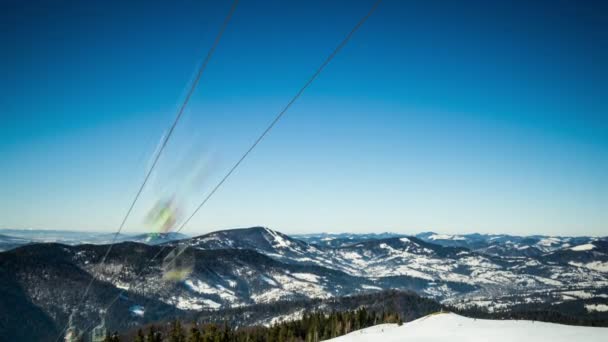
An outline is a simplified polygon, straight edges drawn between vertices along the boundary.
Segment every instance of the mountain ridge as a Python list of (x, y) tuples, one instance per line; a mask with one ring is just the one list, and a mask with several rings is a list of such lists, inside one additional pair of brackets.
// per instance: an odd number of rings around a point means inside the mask
[[(115, 317), (107, 323), (119, 329), (172, 315), (187, 316), (195, 312), (220, 310), (287, 301), (337, 298), (392, 289), (415, 292), (420, 295), (457, 308), (481, 307), (497, 312), (528, 303), (568, 304), (581, 312), (602, 308), (608, 296), (608, 239), (588, 238), (544, 241), (545, 237), (515, 240), (487, 238), (486, 245), (513, 248), (546, 242), (554, 250), (531, 256), (513, 255), (506, 252), (486, 253), (440, 242), (462, 240), (431, 238), (432, 234), (420, 236), (386, 236), (382, 235), (341, 246), (318, 245), (283, 234), (266, 227), (253, 227), (217, 231), (185, 239), (166, 241), (156, 244), (128, 241), (114, 244), (105, 262), (101, 263), (109, 245), (89, 244), (33, 243), (0, 253), (0, 269), (5, 276), (0, 281), (0, 288), (6, 293), (14, 293), (17, 300), (33, 304), (28, 310), (42, 323), (49, 320), (58, 326), (65, 324), (90, 280), (93, 285), (85, 306), (75, 311), (74, 324), (84, 329), (86, 324), (99, 319), (101, 309), (114, 298), (119, 298), (109, 312)], [(184, 267), (175, 272), (167, 268), (176, 260)], [(2, 318), (8, 319), (12, 313), (6, 303)], [(181, 252), (178, 259), (170, 259), (175, 247)], [(476, 244), (484, 237), (472, 236)]]

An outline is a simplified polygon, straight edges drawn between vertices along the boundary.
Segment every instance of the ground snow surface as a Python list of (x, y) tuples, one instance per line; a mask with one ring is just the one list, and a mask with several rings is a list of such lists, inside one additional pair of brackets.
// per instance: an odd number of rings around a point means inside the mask
[(599, 312), (604, 312), (608, 311), (608, 305), (604, 304), (589, 304), (585, 305), (586, 309), (590, 312), (596, 311)]
[(608, 341), (608, 328), (582, 327), (540, 322), (508, 320), (483, 320), (469, 318), (449, 313), (428, 316), (399, 326), (395, 324), (384, 324), (356, 331), (346, 335), (330, 340), (336, 342), (360, 342), (375, 341), (390, 342), (405, 341), (428, 342), (490, 342), (539, 342), (543, 341), (560, 342), (583, 341), (587, 342)]

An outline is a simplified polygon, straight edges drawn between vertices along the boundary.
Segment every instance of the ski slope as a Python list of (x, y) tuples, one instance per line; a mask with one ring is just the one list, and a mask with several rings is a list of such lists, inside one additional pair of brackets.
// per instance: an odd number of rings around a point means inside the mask
[(356, 342), (371, 341), (394, 342), (398, 341), (433, 342), (489, 342), (538, 342), (542, 341), (561, 342), (581, 341), (590, 342), (608, 341), (608, 328), (603, 328), (572, 326), (550, 323), (528, 321), (490, 320), (473, 319), (449, 313), (428, 316), (399, 326), (395, 324), (384, 324), (364, 329), (330, 340), (334, 342)]

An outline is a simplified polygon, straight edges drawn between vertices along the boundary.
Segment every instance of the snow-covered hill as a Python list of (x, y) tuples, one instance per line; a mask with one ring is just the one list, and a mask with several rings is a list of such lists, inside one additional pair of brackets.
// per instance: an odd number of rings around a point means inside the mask
[[(522, 236), (503, 234), (481, 234), (477, 233), (467, 234), (441, 234), (433, 232), (422, 232), (413, 236), (427, 242), (449, 247), (463, 247), (473, 251), (489, 255), (506, 256), (523, 256), (527, 257), (540, 255), (549, 252), (587, 244), (598, 239), (590, 236), (569, 237), (565, 236), (546, 236), (542, 235)], [(350, 233), (327, 233), (292, 235), (298, 239), (322, 247), (343, 247), (366, 241), (394, 238), (409, 237), (403, 234), (384, 232), (386, 233), (366, 233), (362, 234)]]
[(265, 227), (254, 227), (219, 231), (186, 240), (170, 242), (171, 245), (184, 244), (196, 249), (207, 250), (230, 249), (250, 249), (287, 264), (310, 265), (320, 266), (330, 270), (343, 272), (353, 277), (368, 279), (373, 283), (364, 285), (367, 290), (392, 289), (412, 290), (421, 294), (462, 308), (474, 305), (486, 307), (492, 311), (520, 303), (541, 302), (559, 303), (577, 298), (566, 294), (572, 291), (584, 291), (586, 298), (608, 298), (608, 246), (606, 239), (582, 237), (578, 238), (518, 237), (507, 235), (483, 235), (479, 234), (453, 235), (422, 233), (415, 237), (398, 236), (390, 233), (374, 234), (319, 234), (302, 236), (306, 241), (297, 239)]
[[(118, 298), (114, 309), (116, 320), (110, 324), (139, 324), (173, 311), (185, 314), (202, 310), (223, 310), (255, 305), (272, 304), (282, 301), (324, 299), (363, 294), (391, 289), (411, 291), (444, 304), (463, 309), (480, 306), (494, 313), (532, 304), (547, 305), (542, 309), (553, 310), (561, 308), (577, 317), (592, 316), (603, 319), (608, 301), (608, 242), (607, 238), (569, 239), (580, 243), (529, 256), (493, 255), (449, 243), (467, 241), (468, 236), (446, 236), (428, 233), (425, 237), (371, 235), (366, 238), (351, 236), (345, 239), (359, 242), (318, 245), (294, 238), (265, 227), (255, 227), (219, 231), (192, 238), (171, 241), (172, 236), (132, 236), (137, 242), (116, 243), (102, 264), (103, 257), (108, 249), (107, 245), (85, 244), (72, 246), (54, 243), (26, 245), (0, 254), (0, 290), (5, 289), (4, 304), (0, 299), (0, 307), (10, 308), (0, 312), (0, 318), (15, 316), (10, 300), (15, 298), (31, 307), (32, 313), (64, 325), (73, 307), (78, 303), (90, 281), (92, 285), (86, 304), (74, 317), (75, 325), (84, 325), (98, 318), (100, 310), (113, 298)], [(177, 245), (187, 251), (178, 261), (188, 266), (176, 274), (166, 271), (168, 253)], [(498, 246), (510, 246), (513, 237), (500, 236)], [(537, 245), (542, 239), (521, 240), (516, 245), (525, 243)], [(452, 241), (441, 244), (430, 241)]]
[(183, 241), (175, 241), (168, 244), (174, 245), (185, 243), (189, 246), (194, 248), (206, 250), (227, 249), (247, 249), (256, 251), (282, 261), (287, 261), (291, 263), (298, 263), (322, 265), (325, 264), (325, 254), (316, 246), (288, 236), (284, 234), (266, 227), (251, 227), (217, 231)]
[(469, 318), (449, 313), (431, 315), (399, 326), (395, 324), (384, 324), (356, 331), (328, 341), (339, 342), (373, 342), (377, 341), (390, 342), (415, 341), (420, 342), (490, 342), (540, 342), (544, 341), (559, 342), (569, 342), (573, 341), (598, 342), (608, 341), (608, 328), (587, 327), (573, 326), (541, 322), (508, 320), (485, 320)]

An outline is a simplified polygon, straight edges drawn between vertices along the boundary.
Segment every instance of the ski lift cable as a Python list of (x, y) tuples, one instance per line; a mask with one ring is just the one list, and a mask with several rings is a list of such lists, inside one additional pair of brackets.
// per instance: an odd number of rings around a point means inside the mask
[[(376, 0), (372, 7), (362, 19), (360, 20), (317, 69), (314, 73), (291, 99), (286, 105), (278, 114), (270, 124), (237, 161), (198, 206), (194, 211), (179, 227), (174, 233), (179, 233), (209, 200), (234, 172), (247, 157), (257, 146), (261, 141), (265, 137), (296, 101), (320, 74), (323, 70), (343, 48), (352, 37), (377, 9), (382, 0)], [(146, 263), (148, 264), (155, 260), (169, 245), (165, 245)], [(110, 308), (126, 290), (122, 289), (118, 295), (114, 298), (106, 309), (106, 314)], [(135, 277), (133, 281), (137, 280), (143, 273), (144, 268)], [(180, 256), (186, 249), (181, 249), (175, 257)]]
[[(145, 176), (118, 229), (114, 234), (111, 242), (102, 259), (100, 265), (104, 264), (115, 243), (118, 236), (123, 229), (128, 219), (151, 176), (159, 160), (186, 108), (210, 61), (237, 7), (239, 0), (234, 0), (228, 13), (224, 20), (218, 33), (216, 36), (212, 46), (203, 60), (193, 81), (167, 133), (163, 139), (160, 147), (155, 155), (154, 159)], [(92, 277), (86, 288), (82, 297), (78, 304), (72, 311), (72, 313), (80, 307), (84, 302), (95, 279), (96, 278)], [(67, 328), (67, 324), (59, 335), (57, 341), (59, 340)]]
[(249, 148), (218, 183), (193, 212), (180, 226), (175, 232), (179, 233), (208, 201), (225, 182), (256, 147), (272, 129), (290, 108), (301, 96), (304, 92), (320, 74), (323, 70), (343, 48), (358, 30), (376, 10), (382, 0), (377, 0), (367, 14), (360, 20), (340, 43), (318, 68), (315, 72), (293, 97)]

